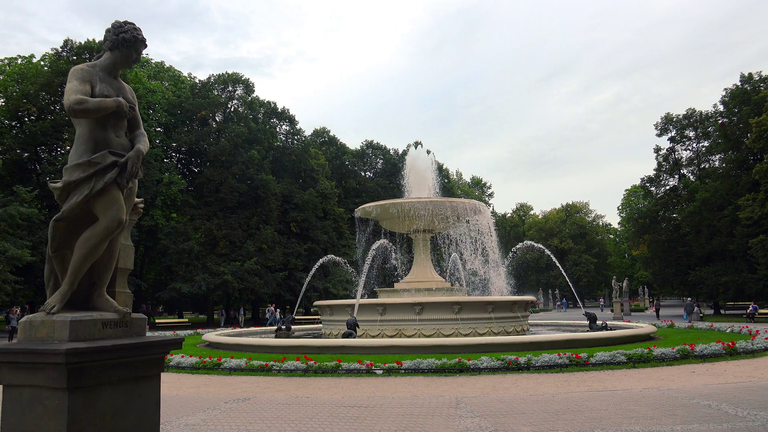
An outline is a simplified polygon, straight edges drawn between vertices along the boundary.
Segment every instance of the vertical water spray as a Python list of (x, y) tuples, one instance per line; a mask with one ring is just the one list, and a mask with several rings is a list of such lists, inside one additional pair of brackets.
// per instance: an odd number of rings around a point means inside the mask
[(440, 196), (437, 172), (437, 163), (433, 154), (423, 149), (419, 152), (417, 146), (408, 151), (406, 157), (403, 174), (402, 183), (404, 198), (434, 198)]
[(448, 266), (448, 269), (446, 273), (446, 280), (450, 280), (451, 270), (454, 268), (458, 269), (459, 274), (461, 281), (461, 287), (467, 288), (466, 284), (466, 280), (464, 275), (464, 271), (460, 260), (458, 255), (455, 253), (451, 255)]

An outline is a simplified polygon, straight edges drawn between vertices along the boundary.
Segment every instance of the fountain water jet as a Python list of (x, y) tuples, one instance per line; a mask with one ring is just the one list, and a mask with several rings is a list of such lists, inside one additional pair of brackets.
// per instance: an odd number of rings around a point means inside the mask
[(461, 279), (461, 286), (466, 289), (466, 282), (462, 265), (458, 255), (455, 253), (451, 255), (448, 266), (446, 279), (448, 279), (451, 274), (451, 269), (456, 268), (458, 269), (459, 275)]
[(396, 265), (398, 265), (395, 254), (395, 250), (392, 244), (388, 240), (382, 239), (374, 243), (369, 252), (366, 258), (356, 292), (356, 301), (354, 309), (353, 316), (357, 315), (358, 308), (367, 275), (368, 272), (373, 259), (379, 247), (384, 247), (388, 249), (390, 253), (390, 261)]
[(355, 271), (348, 263), (345, 259), (338, 257), (334, 255), (328, 255), (317, 261), (317, 263), (313, 267), (306, 278), (299, 295), (297, 301), (296, 306), (293, 310), (294, 315), (299, 307), (301, 303), (302, 298), (309, 283), (317, 269), (323, 264), (327, 262), (334, 262), (338, 263), (353, 276), (353, 280), (357, 276)]
[(557, 259), (554, 256), (547, 248), (540, 244), (535, 242), (526, 240), (512, 248), (504, 262), (504, 267), (507, 268), (513, 258), (515, 258), (519, 250), (526, 247), (535, 247), (545, 252), (553, 261), (557, 266), (565, 278), (575, 297), (583, 313), (585, 312), (582, 304), (573, 286), (564, 270)]

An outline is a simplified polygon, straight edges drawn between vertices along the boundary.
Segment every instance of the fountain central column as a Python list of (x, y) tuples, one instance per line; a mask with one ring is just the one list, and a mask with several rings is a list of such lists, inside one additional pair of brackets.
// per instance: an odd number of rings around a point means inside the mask
[(412, 266), (408, 275), (400, 282), (395, 284), (395, 288), (447, 286), (451, 285), (435, 272), (431, 257), (430, 239), (434, 234), (429, 232), (414, 232), (409, 235), (413, 240), (413, 246), (414, 258)]
[(435, 234), (430, 231), (416, 231), (409, 234), (413, 241), (414, 260), (408, 275), (399, 282), (394, 284), (394, 288), (382, 288), (376, 289), (379, 298), (410, 297), (415, 295), (431, 297), (436, 296), (466, 296), (466, 289), (459, 287), (455, 287), (440, 276), (434, 268), (431, 257), (430, 239)]

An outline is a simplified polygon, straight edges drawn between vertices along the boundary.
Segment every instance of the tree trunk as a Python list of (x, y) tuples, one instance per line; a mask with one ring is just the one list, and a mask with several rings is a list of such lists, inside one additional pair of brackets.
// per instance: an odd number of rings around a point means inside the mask
[(214, 302), (213, 297), (209, 297), (208, 301), (207, 312), (207, 323), (206, 327), (211, 328), (215, 327), (215, 317)]

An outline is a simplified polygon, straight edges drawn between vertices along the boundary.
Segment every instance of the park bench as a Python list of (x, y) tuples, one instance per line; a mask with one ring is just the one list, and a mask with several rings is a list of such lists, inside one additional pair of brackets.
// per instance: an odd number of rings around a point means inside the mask
[[(765, 319), (768, 323), (768, 309), (759, 309), (757, 313), (754, 318), (755, 318), (755, 320), (761, 319)], [(746, 322), (750, 322), (746, 314), (742, 315), (744, 316)]]
[(296, 326), (297, 325), (307, 325), (320, 324), (321, 322), (321, 316), (294, 316)]
[(184, 326), (191, 325), (188, 319), (159, 319), (155, 321), (155, 327), (174, 326)]
[(726, 312), (729, 311), (744, 311), (751, 306), (751, 302), (728, 302), (721, 305), (721, 309)]

